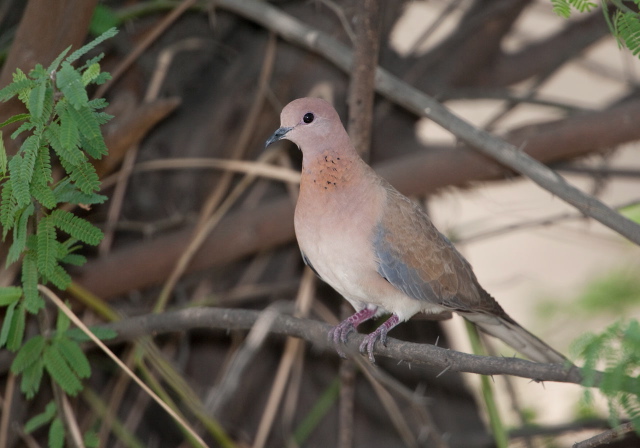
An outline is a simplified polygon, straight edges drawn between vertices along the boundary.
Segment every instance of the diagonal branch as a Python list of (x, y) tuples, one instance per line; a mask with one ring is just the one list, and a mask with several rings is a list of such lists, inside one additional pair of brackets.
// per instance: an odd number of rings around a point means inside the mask
[[(379, 66), (376, 73), (376, 88), (378, 92), (394, 103), (417, 115), (429, 118), (484, 154), (528, 177), (543, 188), (553, 193), (585, 214), (599, 221), (634, 242), (640, 245), (640, 226), (612, 210), (599, 200), (577, 189), (555, 172), (525, 154), (513, 145), (476, 127), (454, 114), (436, 100), (402, 81)], [(344, 71), (349, 73), (353, 60), (352, 51), (335, 39), (306, 25), (266, 3), (250, 0), (217, 0), (216, 4), (257, 23), (274, 32), (290, 42), (319, 54)]]

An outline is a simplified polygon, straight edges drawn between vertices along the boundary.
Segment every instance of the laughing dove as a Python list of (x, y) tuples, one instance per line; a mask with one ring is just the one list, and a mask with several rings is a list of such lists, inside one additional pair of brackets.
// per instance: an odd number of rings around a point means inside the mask
[(357, 312), (332, 329), (330, 335), (339, 353), (344, 356), (341, 346), (360, 323), (384, 314), (391, 314), (390, 318), (365, 338), (360, 347), (361, 352), (367, 351), (372, 362), (374, 345), (379, 340), (385, 345), (388, 331), (419, 312), (432, 313), (455, 311), (488, 333), (500, 339), (532, 360), (539, 362), (564, 363), (566, 358), (515, 322), (480, 285), (470, 265), (447, 238), (440, 233), (423, 210), (380, 177), (358, 155), (334, 108), (324, 100), (313, 98), (302, 98), (289, 103), (281, 112), (281, 126), (266, 142), (267, 146), (281, 139), (290, 140), (299, 147), (303, 155), (300, 192), (295, 211), (295, 231), (304, 262), (321, 278), (347, 299)]

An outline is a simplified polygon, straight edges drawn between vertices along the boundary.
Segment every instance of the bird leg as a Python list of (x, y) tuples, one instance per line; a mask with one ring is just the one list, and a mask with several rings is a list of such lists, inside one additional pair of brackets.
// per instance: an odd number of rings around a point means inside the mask
[(346, 355), (342, 349), (341, 344), (346, 344), (348, 335), (352, 332), (354, 332), (357, 326), (375, 316), (378, 308), (364, 308), (349, 317), (340, 323), (328, 332), (329, 340), (333, 342), (338, 353), (342, 358), (346, 358)]
[(366, 336), (361, 344), (359, 349), (361, 353), (367, 352), (371, 362), (375, 364), (375, 359), (373, 355), (374, 346), (377, 340), (379, 339), (385, 347), (387, 344), (387, 332), (400, 323), (399, 317), (395, 314), (394, 314), (373, 332)]

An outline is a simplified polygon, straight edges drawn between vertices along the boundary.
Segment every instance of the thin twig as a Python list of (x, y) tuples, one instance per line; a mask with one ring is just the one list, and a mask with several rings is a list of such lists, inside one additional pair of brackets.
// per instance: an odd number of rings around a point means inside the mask
[(627, 422), (615, 428), (606, 431), (588, 439), (574, 444), (572, 448), (593, 448), (608, 444), (613, 441), (635, 430), (631, 422)]

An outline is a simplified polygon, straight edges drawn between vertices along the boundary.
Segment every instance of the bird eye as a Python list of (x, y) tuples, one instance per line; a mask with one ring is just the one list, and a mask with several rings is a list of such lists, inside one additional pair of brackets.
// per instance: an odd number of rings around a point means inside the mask
[(314, 114), (309, 112), (310, 113), (306, 113), (303, 117), (303, 121), (308, 124), (312, 122), (315, 119)]

